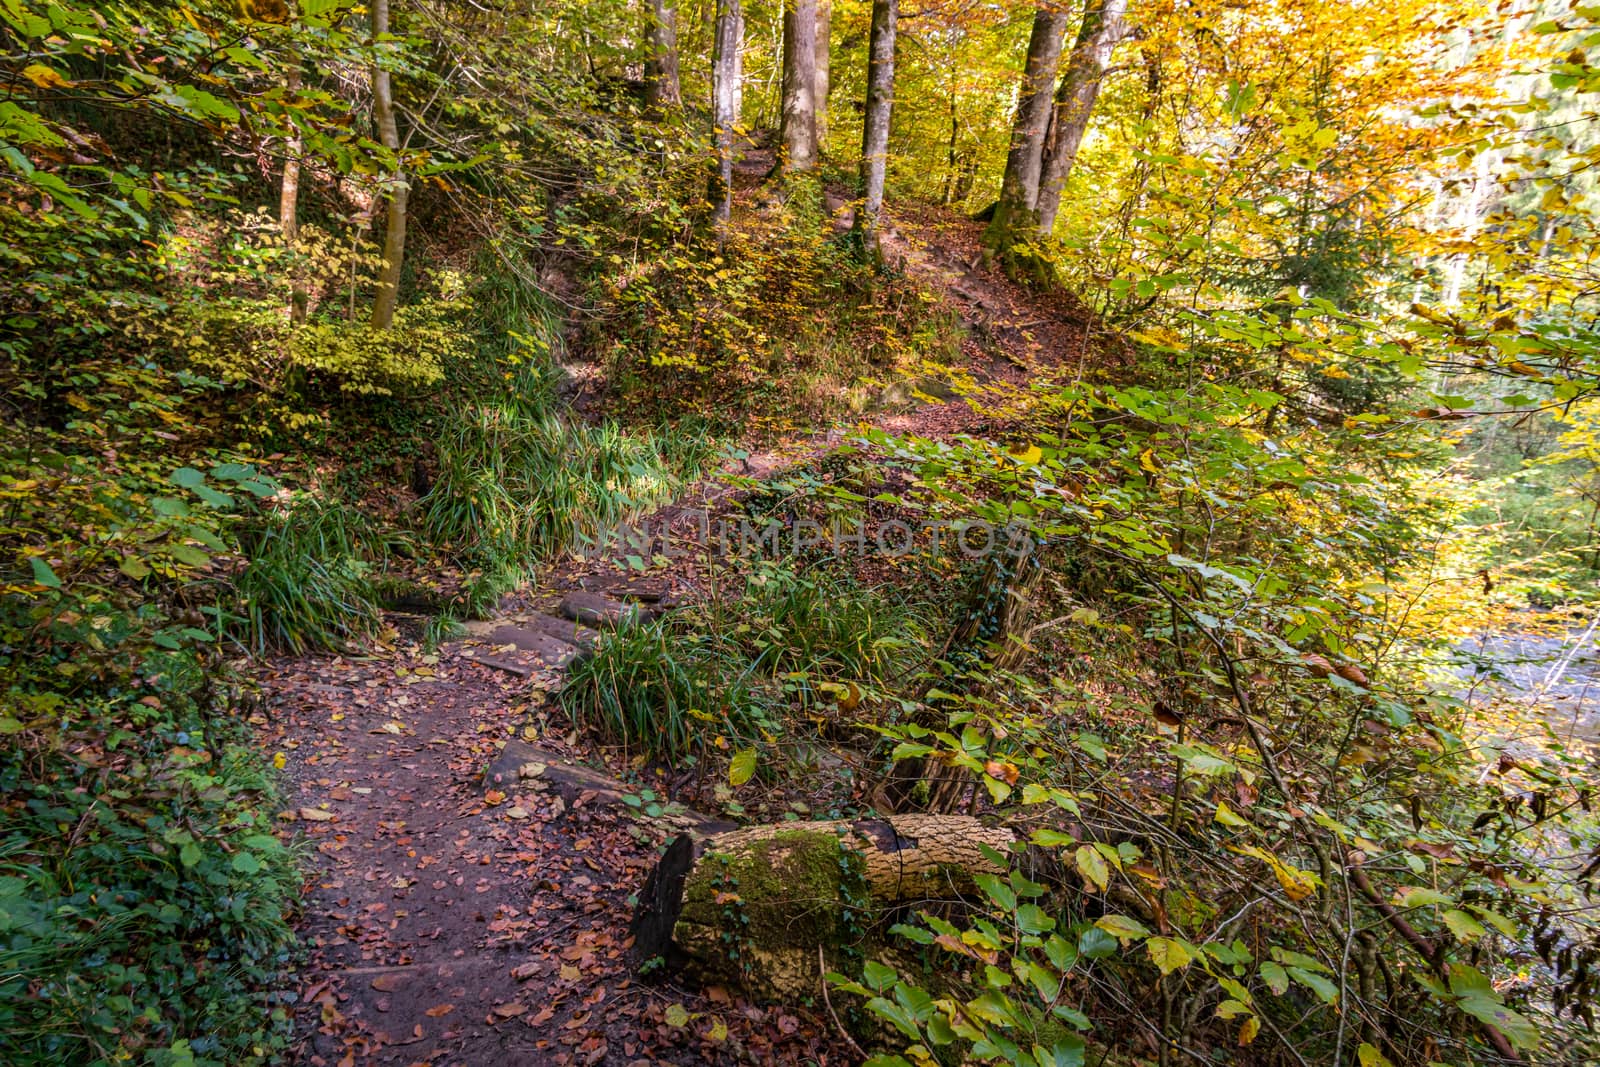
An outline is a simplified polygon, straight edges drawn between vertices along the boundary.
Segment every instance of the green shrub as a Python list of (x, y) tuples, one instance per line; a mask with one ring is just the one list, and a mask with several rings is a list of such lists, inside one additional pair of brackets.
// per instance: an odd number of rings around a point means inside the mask
[(552, 415), (533, 413), (516, 405), (496, 404), (477, 408), (440, 436), (438, 477), (422, 506), (422, 527), (427, 537), (469, 565), (513, 576), (651, 507), (669, 501), (677, 484), (699, 472), (710, 452), (709, 438), (696, 430), (650, 434), (625, 431), (611, 423), (595, 426), (566, 423)]
[[(158, 683), (143, 704), (131, 698), (58, 702), (54, 717), (31, 714), (10, 721), (13, 733), (0, 760), (0, 790), (8, 799), (0, 810), (0, 1061), (13, 1064), (189, 1063), (236, 1066), (266, 1062), (287, 1036), (287, 1015), (270, 997), (294, 943), (287, 919), (299, 882), (292, 856), (271, 833), (272, 781), (241, 728), (198, 701), (202, 692), (170, 691)], [(199, 673), (191, 662), (150, 676), (175, 679)], [(65, 753), (90, 744), (99, 754), (91, 764)]]
[(657, 621), (605, 634), (592, 655), (572, 668), (562, 694), (563, 706), (579, 721), (609, 740), (652, 759), (678, 760), (693, 753), (701, 741), (720, 736), (731, 742), (754, 740), (771, 720), (764, 697), (753, 686), (754, 678), (724, 643), (711, 635), (684, 632), (668, 621)]
[(374, 571), (387, 557), (393, 540), (360, 512), (337, 502), (301, 496), (288, 507), (266, 514), (246, 529), (242, 541), (248, 562), (235, 581), (240, 637), (251, 650), (279, 649), (297, 653), (310, 649), (340, 650), (377, 633), (381, 625), (381, 602)]
[(593, 655), (573, 668), (560, 698), (573, 719), (617, 743), (655, 759), (678, 760), (719, 738), (728, 746), (762, 745), (780, 738), (783, 706), (819, 699), (819, 682), (882, 680), (907, 661), (922, 639), (916, 613), (896, 601), (829, 572), (801, 576), (780, 567), (762, 567), (748, 577), (739, 597), (605, 636)]

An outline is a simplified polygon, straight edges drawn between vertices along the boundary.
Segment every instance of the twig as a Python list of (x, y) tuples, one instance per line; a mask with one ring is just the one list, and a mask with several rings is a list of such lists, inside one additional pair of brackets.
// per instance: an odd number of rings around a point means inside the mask
[(868, 1058), (866, 1053), (845, 1028), (831, 1003), (826, 976), (827, 971), (823, 946), (818, 944), (819, 971), (823, 1000), (829, 1014), (840, 1033), (863, 1061)]

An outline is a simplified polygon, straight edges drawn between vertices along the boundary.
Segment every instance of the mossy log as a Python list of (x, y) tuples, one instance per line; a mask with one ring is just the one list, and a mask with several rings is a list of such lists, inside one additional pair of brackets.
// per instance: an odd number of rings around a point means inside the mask
[(1018, 839), (1013, 831), (964, 816), (910, 814), (877, 819), (792, 823), (746, 828), (699, 839), (684, 834), (672, 842), (643, 887), (631, 926), (635, 955), (643, 971), (666, 968), (699, 981), (739, 986), (761, 999), (785, 999), (816, 992), (822, 966), (847, 972), (874, 953), (874, 935), (886, 914), (915, 902), (963, 896), (974, 892), (976, 875), (1004, 871), (984, 850), (1006, 853)]

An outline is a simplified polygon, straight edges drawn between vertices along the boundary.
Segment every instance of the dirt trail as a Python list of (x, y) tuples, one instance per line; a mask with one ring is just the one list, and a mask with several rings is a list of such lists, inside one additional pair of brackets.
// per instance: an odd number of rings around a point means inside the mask
[[(772, 1063), (843, 1064), (856, 1058), (822, 1008), (753, 1006), (719, 989), (692, 991), (639, 983), (626, 966), (629, 899), (674, 828), (588, 791), (561, 793), (538, 779), (492, 788), (483, 772), (509, 738), (534, 742), (551, 756), (603, 764), (604, 755), (580, 744), (549, 701), (561, 672), (490, 639), (424, 652), (416, 619), (394, 615), (392, 640), (363, 657), (305, 657), (269, 664), (262, 677), (270, 711), (261, 742), (286, 757), (288, 802), (283, 825), (304, 836), (308, 871), (301, 928), (307, 947), (294, 1004), (300, 1063), (504, 1067), (526, 1064)], [(1065, 294), (1044, 302), (982, 266), (975, 223), (937, 210), (899, 210), (884, 242), (889, 261), (944, 294), (970, 328), (960, 371), (979, 394), (882, 414), (874, 420), (888, 431), (936, 436), (991, 428), (997, 396), (1042, 376), (1074, 376), (1106, 339), (1093, 316)], [(614, 584), (621, 567), (568, 565), (504, 609), (507, 616), (547, 616), (555, 599), (600, 575)], [(827, 452), (842, 438), (837, 431), (789, 440), (741, 462), (738, 473), (760, 477)], [(753, 199), (770, 160), (752, 151), (740, 167), (741, 197)], [(727, 488), (710, 479), (666, 515), (726, 498)], [(655, 591), (671, 596), (696, 579), (687, 561)], [(668, 783), (651, 778), (638, 786), (666, 795)]]

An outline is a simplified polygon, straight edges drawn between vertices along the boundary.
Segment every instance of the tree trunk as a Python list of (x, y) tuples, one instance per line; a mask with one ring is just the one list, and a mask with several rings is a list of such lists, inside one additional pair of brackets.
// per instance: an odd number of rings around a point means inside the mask
[(648, 34), (649, 54), (645, 67), (645, 101), (647, 108), (659, 113), (677, 107), (681, 102), (676, 24), (676, 6), (669, 0), (651, 0), (652, 16)]
[(1036, 10), (999, 202), (985, 236), (986, 244), (1003, 255), (1018, 233), (1032, 218), (1039, 192), (1044, 138), (1048, 128), (1054, 87), (1068, 17), (1065, 11), (1047, 6)]
[[(298, 237), (298, 199), (302, 165), (303, 139), (298, 129), (292, 128), (286, 140), (284, 161), (280, 189), (279, 220), (281, 236), (292, 255)], [(290, 307), (291, 322), (303, 322), (307, 313), (308, 298), (301, 277), (297, 263), (292, 268)], [(302, 82), (302, 71), (296, 57), (286, 77), (286, 86), (291, 95), (297, 94)]]
[(775, 174), (804, 172), (813, 169), (817, 162), (817, 141), (815, 95), (816, 25), (816, 0), (786, 0), (783, 23), (783, 54), (782, 109), (780, 128), (780, 157), (774, 169)]
[(765, 999), (790, 1000), (816, 991), (820, 978), (819, 948), (829, 970), (846, 969), (846, 949), (861, 955), (878, 917), (907, 902), (943, 899), (973, 893), (976, 875), (1004, 871), (984, 855), (984, 846), (1004, 854), (1019, 840), (1014, 832), (964, 816), (903, 815), (853, 821), (792, 823), (745, 828), (699, 839), (687, 834), (675, 838), (641, 889), (630, 929), (637, 962), (707, 982), (740, 986)]
[(716, 155), (716, 172), (713, 182), (713, 197), (718, 233), (724, 233), (731, 216), (733, 150), (735, 130), (738, 119), (739, 54), (743, 32), (743, 18), (740, 0), (717, 0), (713, 62), (713, 132)]
[[(373, 328), (386, 329), (392, 325), (398, 299), (406, 233), (406, 210), (409, 189), (398, 162), (387, 183), (389, 197), (383, 254), (383, 264), (379, 274), (371, 321)], [(393, 102), (391, 76), (375, 58), (372, 76), (374, 116), (380, 143), (391, 152), (398, 153), (400, 144)], [(379, 39), (389, 34), (389, 0), (373, 0), (370, 8), (375, 50), (379, 44)]]
[(861, 236), (864, 252), (875, 260), (881, 256), (879, 241), (894, 86), (895, 45), (899, 0), (872, 0), (866, 104), (864, 119), (861, 177), (862, 204), (856, 218), (856, 227)]
[(1050, 129), (1044, 145), (1041, 181), (1036, 210), (1038, 234), (1048, 237), (1053, 232), (1062, 192), (1084, 137), (1113, 50), (1122, 37), (1127, 0), (1089, 0), (1075, 45), (1057, 93)]
[(819, 154), (825, 145), (828, 131), (828, 102), (830, 91), (832, 0), (817, 0), (814, 90), (816, 140)]

